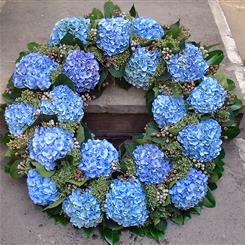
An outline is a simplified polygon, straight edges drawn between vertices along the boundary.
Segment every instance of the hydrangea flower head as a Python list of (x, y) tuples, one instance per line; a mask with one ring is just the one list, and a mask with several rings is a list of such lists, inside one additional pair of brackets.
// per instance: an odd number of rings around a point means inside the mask
[(187, 115), (187, 113), (184, 100), (181, 96), (159, 94), (154, 100), (152, 104), (152, 111), (154, 119), (160, 128), (162, 128), (166, 126), (174, 124), (180, 121), (183, 117)]
[(224, 103), (226, 96), (227, 93), (223, 87), (218, 83), (218, 81), (210, 77), (204, 77), (201, 83), (192, 91), (187, 100), (189, 104), (193, 107), (194, 107), (195, 112), (200, 113), (212, 113), (216, 111), (221, 108)]
[(83, 101), (81, 97), (70, 89), (67, 85), (62, 85), (55, 87), (50, 93), (51, 97), (52, 97), (51, 101), (47, 100), (42, 100), (40, 103), (40, 109), (41, 113), (49, 115), (53, 115), (56, 114), (59, 122), (78, 122), (82, 119), (84, 114), (83, 107)]
[(49, 88), (51, 84), (51, 75), (57, 68), (58, 64), (52, 59), (46, 55), (41, 54), (37, 52), (32, 52), (21, 58), (21, 59), (16, 65), (15, 71), (13, 75), (13, 82), (15, 87), (19, 88), (23, 88), (36, 89), (45, 90)]
[(75, 86), (76, 92), (80, 93), (88, 91), (93, 90), (99, 81), (100, 77), (99, 72), (99, 65), (93, 53), (81, 51), (79, 50), (74, 50), (76, 51), (71, 51), (67, 57), (63, 66), (63, 73), (73, 81)]
[(4, 116), (10, 133), (15, 136), (21, 135), (25, 129), (33, 123), (35, 119), (35, 114), (36, 110), (32, 105), (22, 102), (16, 102), (14, 103), (9, 105), (5, 110)]
[(34, 135), (30, 142), (28, 147), (30, 156), (30, 158), (38, 162), (42, 165), (48, 170), (53, 170), (55, 167), (55, 161), (66, 156), (67, 153), (72, 149), (74, 145), (73, 138), (73, 134), (67, 130), (57, 127), (41, 127), (36, 129), (35, 130)]
[(112, 163), (118, 161), (118, 153), (117, 151), (111, 143), (104, 139), (105, 140), (93, 140), (89, 139), (89, 140), (81, 145), (81, 149), (82, 159), (78, 167), (81, 170), (85, 172), (85, 177), (92, 178), (98, 177), (101, 176), (109, 176), (112, 170)]
[(77, 38), (85, 45), (87, 44), (88, 40), (88, 35), (90, 28), (90, 20), (82, 17), (69, 17), (62, 19), (56, 23), (53, 29), (49, 39), (48, 44), (49, 47), (54, 46), (60, 44), (60, 42), (67, 33), (71, 34)]
[(94, 196), (88, 192), (90, 191), (82, 192), (81, 189), (78, 188), (70, 194), (63, 202), (62, 206), (64, 211), (70, 218), (71, 223), (75, 226), (79, 228), (86, 227), (84, 228), (94, 227), (99, 223), (101, 222), (101, 212), (99, 203), (95, 196)]
[(101, 19), (99, 23), (98, 24), (97, 45), (103, 50), (106, 56), (112, 56), (123, 52), (129, 47), (130, 41), (130, 22), (122, 17), (118, 17), (114, 18), (111, 18)]
[(137, 168), (136, 175), (139, 179), (140, 181), (145, 183), (148, 184), (158, 184), (163, 182), (171, 169), (169, 162), (165, 157), (165, 155), (156, 145), (152, 144), (143, 144), (145, 145), (141, 145), (137, 146), (133, 152), (134, 161), (135, 161)]
[(183, 81), (187, 82), (191, 82), (194, 81), (203, 77), (208, 67), (208, 65), (204, 59), (202, 54), (198, 47), (194, 46), (193, 44), (187, 43), (184, 49), (180, 52), (174, 55), (167, 60), (166, 61), (168, 68), (173, 80), (177, 82)]
[(171, 201), (174, 205), (177, 208), (185, 210), (191, 208), (195, 206), (201, 201), (202, 201), (206, 194), (207, 190), (207, 183), (208, 177), (200, 171), (192, 168), (186, 177), (177, 181), (169, 191)]
[(30, 171), (29, 169), (27, 176), (27, 180), (28, 192), (30, 197), (34, 204), (43, 205), (41, 206), (49, 205), (56, 201), (58, 198), (60, 194), (55, 184), (51, 178), (49, 177), (44, 177), (39, 174), (37, 170), (31, 169)]
[(221, 146), (222, 142), (220, 138), (221, 136), (221, 128), (217, 121), (210, 119), (205, 119), (195, 125), (191, 124), (188, 125), (180, 131), (177, 137), (178, 141), (182, 144), (182, 152), (189, 158), (201, 161), (207, 162), (212, 160), (218, 156), (221, 150)]
[(132, 179), (126, 180), (114, 179), (111, 184), (110, 189), (106, 196), (105, 207), (107, 219), (108, 217), (124, 227), (143, 225), (148, 217), (148, 213), (145, 194), (141, 186), (140, 182), (136, 179)]
[(154, 39), (159, 39), (163, 37), (164, 35), (164, 31), (159, 23), (153, 19), (148, 17), (140, 17), (132, 20), (132, 22), (134, 33), (143, 38), (151, 40)]
[(124, 77), (126, 81), (134, 86), (147, 90), (149, 86), (148, 80), (155, 72), (158, 66), (160, 59), (160, 50), (157, 49), (153, 50), (148, 50), (144, 47), (138, 47), (133, 53), (128, 62), (125, 69), (125, 73)]

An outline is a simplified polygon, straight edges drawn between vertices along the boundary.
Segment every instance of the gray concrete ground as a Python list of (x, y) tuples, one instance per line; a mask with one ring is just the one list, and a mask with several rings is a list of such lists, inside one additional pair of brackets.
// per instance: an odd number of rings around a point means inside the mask
[[(165, 240), (160, 244), (198, 244), (202, 245), (211, 244), (215, 245), (222, 244), (244, 244), (245, 238), (245, 155), (245, 118), (241, 124), (242, 132), (238, 139), (224, 145), (227, 153), (225, 161), (226, 167), (224, 176), (215, 192), (217, 207), (213, 209), (205, 209), (201, 215), (194, 218), (181, 227), (169, 224)], [(31, 0), (13, 1), (9, 0), (1, 4), (0, 25), (1, 43), (0, 47), (1, 79), (0, 90), (4, 89), (6, 82), (14, 66), (14, 61), (19, 51), (24, 49), (27, 42), (34, 41), (45, 42), (54, 23), (61, 18), (72, 15), (82, 15), (87, 13), (94, 7), (102, 8), (103, 1), (53, 1), (35, 1)], [(15, 181), (1, 171), (1, 180), (0, 229), (1, 244), (8, 245), (13, 244), (20, 245), (67, 244), (84, 244), (95, 245), (106, 244), (96, 236), (90, 239), (86, 239), (83, 234), (70, 226), (66, 227), (54, 224), (40, 209), (32, 204), (27, 195), (25, 180)], [(180, 16), (184, 25), (190, 27), (193, 40), (209, 43), (221, 42), (221, 38), (206, 0), (165, 0), (163, 1), (134, 1), (138, 11), (141, 15), (150, 16), (165, 24), (174, 23)], [(133, 98), (143, 94), (131, 91), (131, 99), (117, 101), (116, 97), (110, 96), (111, 91), (122, 95), (116, 88), (104, 95), (100, 102), (103, 106), (107, 106), (110, 111), (110, 105), (114, 106), (126, 104), (136, 108), (135, 112), (144, 105), (143, 100)], [(119, 244), (137, 244), (148, 245), (157, 243), (146, 238), (137, 237), (124, 233)], [(233, 79), (234, 77), (234, 66), (226, 59), (224, 68)], [(117, 1), (121, 5), (123, 10), (129, 9), (133, 1)], [(5, 160), (1, 153), (1, 169)]]

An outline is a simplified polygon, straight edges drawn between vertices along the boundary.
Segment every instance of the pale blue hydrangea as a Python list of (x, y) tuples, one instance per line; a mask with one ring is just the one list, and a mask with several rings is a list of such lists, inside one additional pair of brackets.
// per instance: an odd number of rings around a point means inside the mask
[(132, 20), (132, 22), (134, 33), (143, 38), (151, 40), (154, 39), (159, 39), (163, 37), (164, 35), (164, 31), (160, 24), (158, 22), (151, 18), (147, 17), (140, 17)]
[(82, 192), (81, 189), (78, 188), (70, 194), (63, 202), (62, 206), (64, 211), (70, 219), (70, 222), (75, 226), (79, 228), (86, 227), (84, 228), (94, 227), (99, 223), (100, 223), (102, 219), (101, 218), (102, 213), (101, 212), (99, 203), (95, 196), (94, 196), (88, 192), (90, 191)]
[(68, 152), (71, 151), (74, 145), (73, 138), (73, 134), (69, 131), (62, 128), (56, 127), (41, 127), (36, 129), (35, 130), (34, 135), (30, 142), (28, 147), (29, 151), (30, 158), (38, 162), (46, 168), (46, 170), (52, 170), (56, 167), (55, 161), (61, 158), (65, 157)]
[(28, 126), (32, 125), (35, 119), (35, 114), (36, 110), (32, 105), (22, 102), (14, 102), (14, 103), (7, 106), (4, 114), (5, 120), (8, 126), (9, 132), (14, 136), (16, 136), (21, 135)]
[(112, 170), (112, 163), (116, 163), (118, 160), (119, 155), (117, 151), (113, 145), (105, 139), (101, 140), (93, 140), (89, 139), (89, 140), (81, 145), (81, 149), (82, 159), (78, 167), (81, 170), (85, 172), (85, 177), (89, 178), (93, 178), (101, 176), (109, 176)]
[(136, 175), (140, 181), (145, 183), (148, 184), (158, 184), (163, 182), (171, 169), (169, 162), (166, 158), (164, 153), (157, 146), (153, 144), (143, 144), (145, 145), (140, 145), (136, 147), (133, 153), (134, 160), (137, 167)]
[(187, 115), (187, 113), (184, 100), (181, 96), (169, 95), (171, 96), (167, 95), (159, 94), (154, 100), (152, 104), (152, 111), (154, 119), (160, 128), (162, 128), (166, 126), (172, 125), (180, 121), (183, 117)]
[(171, 76), (174, 81), (179, 82), (181, 81), (190, 82), (194, 81), (203, 77), (208, 67), (208, 65), (204, 59), (202, 54), (198, 47), (197, 47), (190, 43), (187, 43), (182, 51), (172, 56), (170, 59), (166, 60), (167, 66)]
[(187, 157), (201, 161), (207, 162), (212, 160), (218, 156), (221, 150), (221, 146), (222, 142), (220, 138), (221, 136), (221, 127), (218, 122), (212, 119), (205, 119), (195, 125), (191, 124), (188, 125), (179, 132), (177, 139), (182, 145), (182, 151)]
[(21, 60), (16, 64), (15, 71), (13, 75), (13, 82), (15, 87), (19, 88), (23, 88), (36, 89), (45, 90), (49, 88), (51, 84), (51, 75), (57, 68), (58, 64), (52, 59), (46, 55), (41, 54), (37, 52), (32, 52), (21, 58)]
[(99, 23), (98, 24), (97, 45), (103, 50), (106, 56), (112, 56), (123, 52), (129, 47), (130, 41), (130, 27), (131, 25), (129, 21), (121, 17), (117, 17), (115, 18), (111, 18), (101, 19)]
[(89, 52), (79, 51), (81, 50), (76, 50), (70, 52), (66, 59), (62, 69), (64, 74), (74, 82), (76, 92), (80, 93), (85, 92), (87, 92), (93, 90), (99, 81), (100, 77), (99, 70), (99, 64), (95, 58), (94, 54)]
[(82, 42), (82, 44), (86, 45), (88, 41), (88, 35), (90, 28), (90, 20), (82, 17), (68, 17), (63, 19), (62, 19), (56, 23), (53, 29), (48, 42), (48, 46), (51, 47), (57, 45), (59, 45), (61, 41), (66, 34), (71, 34), (77, 38)]
[(52, 98), (51, 100), (42, 100), (40, 103), (40, 110), (42, 114), (51, 115), (57, 115), (58, 121), (61, 122), (78, 122), (82, 119), (84, 114), (83, 107), (83, 101), (81, 97), (76, 93), (71, 90), (68, 86), (64, 85), (62, 85), (55, 87), (50, 93), (50, 94)]
[(201, 83), (192, 91), (187, 100), (188, 103), (194, 108), (195, 112), (200, 113), (211, 113), (215, 112), (223, 106), (227, 93), (223, 87), (218, 83), (218, 81), (210, 77), (204, 77)]
[(136, 179), (130, 178), (132, 179), (126, 180), (114, 179), (111, 184), (110, 189), (106, 196), (105, 207), (107, 219), (108, 217), (124, 227), (135, 226), (143, 225), (148, 217), (148, 213), (145, 194), (143, 190), (140, 182)]
[(207, 187), (207, 183), (208, 177), (200, 171), (195, 169), (191, 169), (186, 177), (177, 181), (169, 191), (171, 201), (174, 205), (177, 208), (185, 210), (194, 207), (203, 200), (206, 194), (208, 188)]
[(28, 192), (30, 197), (34, 204), (43, 205), (41, 206), (49, 205), (56, 201), (58, 198), (60, 194), (55, 184), (51, 178), (49, 177), (44, 177), (39, 174), (37, 170), (32, 169), (28, 171), (27, 178), (27, 182)]
[(138, 47), (133, 53), (128, 62), (125, 69), (125, 73), (124, 77), (126, 81), (136, 87), (145, 89), (146, 91), (149, 87), (149, 83), (148, 81), (150, 77), (154, 74), (158, 66), (160, 59), (160, 50), (157, 49), (153, 50), (148, 50), (144, 47)]

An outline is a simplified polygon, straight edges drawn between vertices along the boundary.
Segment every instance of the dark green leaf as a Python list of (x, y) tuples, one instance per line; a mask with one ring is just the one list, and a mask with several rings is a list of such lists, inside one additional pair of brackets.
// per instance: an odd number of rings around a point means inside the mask
[(14, 163), (13, 161), (10, 167), (9, 172), (11, 176), (11, 177), (15, 178), (19, 178), (23, 177), (23, 174), (20, 174), (18, 169), (18, 165), (21, 161), (20, 158), (19, 160), (15, 160)]
[(145, 234), (145, 229), (140, 227), (132, 227), (128, 229), (130, 230), (129, 231), (134, 234), (141, 236), (144, 236)]
[(206, 63), (207, 61), (208, 65), (212, 65), (219, 64), (223, 61), (224, 57), (224, 54), (222, 50), (214, 50), (216, 51), (212, 51), (208, 53), (208, 57), (206, 59)]
[(76, 45), (80, 46), (78, 47), (83, 47), (83, 45), (81, 41), (73, 35), (69, 33), (67, 33), (62, 39), (60, 43), (62, 44), (75, 46)]
[(181, 33), (180, 20), (177, 21), (177, 22), (170, 26), (170, 28), (167, 32), (167, 34), (169, 34), (174, 38), (175, 38)]
[(216, 202), (211, 190), (210, 189), (209, 187), (206, 195), (203, 201), (203, 205), (209, 208), (212, 208), (216, 206)]
[(183, 225), (184, 223), (184, 218), (180, 213), (180, 215), (173, 217), (171, 217), (171, 221), (172, 221), (177, 224), (179, 225)]
[(115, 7), (112, 1), (108, 0), (110, 1), (106, 1), (104, 5), (104, 14), (105, 18), (111, 18)]
[(29, 51), (21, 51), (19, 54), (19, 56), (16, 61), (15, 63), (18, 63), (21, 59), (23, 57), (29, 53)]
[(83, 228), (83, 230), (87, 237), (90, 237), (92, 233), (94, 228), (92, 227), (90, 228)]
[(234, 90), (236, 86), (235, 85), (234, 81), (230, 80), (232, 79), (227, 79), (227, 89), (230, 91)]
[(129, 13), (131, 16), (136, 18), (139, 17), (139, 16), (135, 8), (134, 3), (129, 12)]
[(151, 89), (147, 91), (145, 95), (146, 99), (146, 104), (148, 111), (150, 114), (151, 116), (152, 114), (152, 103), (154, 99), (155, 95), (154, 91)]
[(228, 129), (223, 131), (222, 134), (222, 136), (227, 137), (229, 140), (235, 138), (238, 134), (239, 136), (240, 130), (239, 128), (235, 126), (230, 126), (232, 127), (228, 127)]
[(103, 227), (102, 226), (99, 230), (102, 237), (107, 243), (111, 245), (115, 245), (119, 240), (120, 239), (121, 231), (119, 230), (113, 230)]
[(83, 122), (81, 123), (84, 129), (85, 142), (86, 141), (89, 139), (93, 139), (94, 137), (90, 130), (89, 129), (86, 123)]
[(237, 111), (241, 109), (243, 105), (241, 100), (240, 99), (236, 99), (233, 104), (229, 106), (229, 110), (233, 111)]
[(89, 14), (90, 19), (94, 20), (101, 19), (104, 17), (102, 12), (98, 9), (97, 8), (93, 8), (93, 9), (90, 15)]
[(35, 48), (39, 47), (41, 45), (35, 42), (31, 42), (27, 44), (27, 47), (29, 51), (35, 51)]
[(126, 67), (122, 65), (119, 69), (116, 69), (112, 67), (109, 68), (109, 71), (112, 76), (116, 78), (121, 78), (124, 74), (125, 68)]
[(51, 171), (47, 171), (44, 166), (39, 163), (35, 161), (33, 161), (30, 163), (34, 166), (41, 176), (46, 177), (51, 177), (55, 172), (55, 170)]
[(130, 84), (122, 77), (123, 78), (119, 79), (121, 78), (115, 79), (116, 84), (121, 88), (127, 90), (131, 87), (133, 86)]
[(65, 85), (67, 85), (71, 90), (75, 91), (75, 89), (73, 81), (70, 79), (64, 74), (59, 74), (56, 79), (56, 80), (54, 84), (54, 86)]
[(85, 139), (85, 135), (84, 128), (81, 124), (76, 132), (76, 138), (77, 140), (81, 145), (82, 141), (83, 143)]
[(159, 223), (156, 225), (155, 224), (155, 228), (163, 232), (165, 232), (165, 231), (167, 227), (167, 221), (165, 219), (161, 219)]
[(190, 211), (192, 214), (196, 214), (200, 215), (202, 210), (202, 207), (194, 207), (190, 209)]
[(9, 133), (10, 132), (8, 132), (4, 133), (2, 136), (1, 134), (0, 140), (0, 144), (5, 144), (9, 143), (10, 139), (11, 141), (11, 137)]
[(58, 206), (63, 202), (66, 197), (66, 196), (61, 195), (57, 200), (48, 206), (43, 209), (43, 211), (47, 211), (46, 210), (54, 208)]
[(145, 235), (150, 238), (154, 239), (155, 241), (160, 242), (163, 238), (165, 233), (165, 229), (164, 231), (161, 231), (155, 228), (154, 226), (150, 225), (146, 227), (145, 230)]

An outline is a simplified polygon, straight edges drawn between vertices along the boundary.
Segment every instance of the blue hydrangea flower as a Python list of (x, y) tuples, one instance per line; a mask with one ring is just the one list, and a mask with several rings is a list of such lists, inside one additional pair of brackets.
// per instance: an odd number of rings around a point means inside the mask
[(152, 144), (143, 144), (145, 145), (141, 145), (137, 146), (133, 152), (134, 161), (135, 161), (137, 168), (136, 175), (142, 183), (143, 182), (149, 184), (158, 184), (163, 182), (171, 169), (169, 162), (165, 157), (165, 155), (156, 145)]
[(88, 91), (93, 90), (99, 81), (100, 77), (99, 72), (99, 65), (93, 53), (81, 51), (79, 50), (74, 50), (76, 51), (71, 51), (67, 57), (63, 66), (63, 70), (64, 74), (70, 78), (74, 83), (76, 91), (80, 93)]
[(16, 65), (15, 71), (13, 75), (13, 82), (15, 87), (19, 88), (23, 88), (36, 89), (45, 90), (49, 88), (51, 84), (51, 75), (57, 68), (58, 64), (52, 59), (46, 55), (41, 54), (37, 52), (32, 52), (21, 58), (21, 59)]
[(164, 31), (159, 23), (153, 19), (148, 17), (140, 17), (132, 20), (132, 22), (134, 33), (143, 38), (151, 40), (152, 39), (159, 39), (163, 37), (164, 35)]
[(81, 192), (81, 189), (78, 188), (70, 194), (63, 202), (63, 209), (64, 211), (70, 218), (71, 223), (75, 226), (79, 228), (86, 227), (84, 228), (94, 227), (99, 223), (101, 222), (101, 212), (99, 203), (97, 199), (91, 194), (87, 191), (88, 192)]
[(130, 22), (127, 20), (121, 17), (117, 17), (115, 18), (108, 18), (100, 20), (98, 24), (97, 44), (104, 52), (106, 56), (110, 56), (118, 54), (123, 52), (129, 47), (130, 41)]
[(34, 204), (43, 205), (41, 206), (49, 205), (56, 201), (58, 198), (60, 194), (54, 182), (53, 181), (50, 177), (44, 177), (39, 174), (37, 170), (32, 169), (28, 171), (27, 178), (27, 183), (29, 195)]
[(195, 112), (200, 113), (212, 113), (216, 111), (221, 108), (224, 103), (227, 93), (223, 87), (218, 83), (218, 81), (210, 77), (204, 77), (202, 82), (192, 91), (187, 100), (188, 103), (193, 107), (194, 107)]
[(89, 139), (86, 143), (81, 144), (81, 149), (82, 159), (78, 167), (81, 170), (85, 172), (85, 177), (92, 178), (98, 177), (101, 176), (109, 176), (112, 170), (112, 163), (118, 161), (118, 153), (117, 151), (111, 143), (104, 139), (105, 140), (93, 140)]
[(171, 201), (174, 205), (177, 208), (185, 210), (191, 208), (195, 206), (201, 201), (202, 201), (206, 194), (207, 190), (207, 183), (208, 177), (200, 171), (195, 169), (191, 169), (187, 176), (184, 178), (177, 181), (169, 191)]
[(72, 91), (69, 87), (64, 85), (60, 85), (60, 86), (55, 87), (50, 93), (52, 97), (52, 101), (46, 100), (42, 100), (40, 103), (40, 109), (41, 113), (45, 114), (50, 115), (56, 114), (59, 122), (78, 122), (82, 119), (84, 114), (83, 107), (83, 101), (81, 97), (77, 94)]
[(136, 179), (124, 180), (114, 179), (111, 184), (110, 189), (106, 196), (105, 207), (107, 219), (108, 217), (124, 227), (143, 225), (148, 217), (148, 213), (145, 194), (141, 186), (140, 182)]
[(33, 123), (35, 119), (35, 114), (36, 110), (33, 106), (23, 102), (16, 102), (14, 103), (9, 105), (5, 110), (4, 116), (10, 133), (15, 136), (21, 135), (25, 129)]
[(73, 134), (69, 131), (62, 128), (56, 127), (42, 127), (35, 129), (34, 135), (30, 142), (28, 147), (30, 156), (30, 158), (38, 162), (42, 165), (48, 170), (53, 170), (55, 167), (55, 160), (65, 157), (68, 152), (72, 149), (74, 145), (73, 138)]
[(90, 20), (82, 17), (69, 17), (62, 19), (56, 23), (53, 29), (49, 39), (48, 44), (49, 47), (54, 46), (60, 44), (60, 42), (67, 33), (71, 34), (77, 38), (85, 45), (87, 44), (88, 40), (88, 35), (90, 28)]
[(218, 156), (221, 150), (221, 146), (222, 142), (220, 138), (221, 136), (221, 128), (217, 121), (210, 119), (202, 120), (202, 121), (195, 125), (191, 124), (188, 125), (179, 132), (177, 139), (182, 145), (182, 151), (187, 157), (201, 161), (207, 162), (212, 160)]
[(160, 94), (154, 100), (152, 104), (152, 111), (154, 119), (160, 128), (162, 128), (166, 126), (174, 124), (180, 121), (187, 113), (184, 100), (181, 96), (171, 96)]
[(160, 50), (157, 49), (153, 50), (148, 50), (144, 47), (138, 47), (133, 53), (129, 60), (127, 65), (125, 69), (125, 73), (124, 77), (127, 82), (139, 88), (142, 88), (146, 90), (148, 89), (149, 85), (148, 81), (150, 77), (154, 74), (158, 66), (160, 59)]
[(194, 46), (193, 44), (187, 43), (185, 47), (181, 52), (174, 55), (168, 60), (166, 60), (166, 61), (168, 68), (173, 80), (178, 82), (182, 81), (189, 82), (199, 79), (203, 77), (208, 67), (208, 65), (204, 59), (202, 54), (198, 47)]

